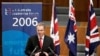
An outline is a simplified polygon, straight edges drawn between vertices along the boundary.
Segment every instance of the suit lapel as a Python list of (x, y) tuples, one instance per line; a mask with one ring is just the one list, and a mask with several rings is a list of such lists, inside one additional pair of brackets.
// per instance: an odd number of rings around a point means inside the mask
[(47, 41), (46, 42), (46, 37), (44, 35), (44, 39), (42, 49), (44, 49), (46, 45)]
[(39, 43), (39, 40), (37, 35), (36, 38), (36, 43), (40, 49)]

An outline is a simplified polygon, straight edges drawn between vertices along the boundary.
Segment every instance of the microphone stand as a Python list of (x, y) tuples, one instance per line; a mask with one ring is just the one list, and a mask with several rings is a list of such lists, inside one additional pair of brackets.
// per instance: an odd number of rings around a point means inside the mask
[(36, 46), (31, 53), (30, 56), (32, 56), (38, 47), (39, 46)]
[(54, 56), (58, 56), (59, 55), (55, 54), (55, 52), (49, 47), (48, 47), (50, 50), (54, 55)]

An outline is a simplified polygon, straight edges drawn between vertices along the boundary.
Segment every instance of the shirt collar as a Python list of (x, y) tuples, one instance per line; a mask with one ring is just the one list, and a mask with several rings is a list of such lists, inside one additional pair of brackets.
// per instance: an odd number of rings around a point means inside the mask
[[(40, 41), (40, 36), (38, 34), (38, 38)], [(42, 41), (44, 38), (44, 34), (42, 37)]]

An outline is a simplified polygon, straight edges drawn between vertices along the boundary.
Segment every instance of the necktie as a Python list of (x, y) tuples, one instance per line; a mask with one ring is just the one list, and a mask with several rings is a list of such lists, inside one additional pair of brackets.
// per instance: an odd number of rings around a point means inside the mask
[(39, 42), (40, 44), (40, 48), (42, 48), (42, 38), (41, 37)]

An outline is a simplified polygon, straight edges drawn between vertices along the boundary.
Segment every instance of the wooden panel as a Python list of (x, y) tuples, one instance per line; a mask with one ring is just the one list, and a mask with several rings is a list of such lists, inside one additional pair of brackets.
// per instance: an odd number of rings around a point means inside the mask
[(69, 0), (56, 0), (56, 5), (59, 6), (63, 6), (68, 7), (69, 3)]
[(100, 8), (100, 0), (98, 0), (98, 8)]
[(100, 44), (97, 48), (97, 55), (95, 56), (100, 56)]
[(20, 0), (2, 0), (2, 2), (20, 2)]
[[(51, 15), (52, 7), (52, 0), (43, 0), (43, 20), (48, 21), (52, 20), (51, 19)], [(61, 0), (55, 0), (57, 1), (55, 2), (57, 6), (67, 6), (68, 4), (68, 0), (62, 0), (64, 2), (59, 1)]]
[(50, 21), (51, 19), (51, 8), (53, 8), (49, 5), (44, 5), (43, 8), (43, 13), (42, 11), (43, 15), (42, 13), (43, 17), (43, 20), (46, 21)]
[(85, 42), (85, 40), (86, 28), (82, 26), (80, 27), (78, 27), (77, 31), (78, 29), (77, 34), (77, 42), (80, 44), (84, 44)]
[(21, 0), (21, 2), (42, 2), (42, 0)]
[(94, 8), (97, 8), (98, 6), (98, 0), (93, 0), (93, 4)]
[(84, 11), (76, 11), (76, 16), (75, 14), (77, 22), (87, 22), (88, 18), (88, 12), (83, 10)]
[(82, 21), (80, 22), (84, 21), (87, 21), (88, 16), (87, 18), (88, 12), (88, 0), (75, 0), (74, 3), (75, 8), (76, 12), (76, 20), (78, 21)]
[(48, 21), (52, 20), (51, 19), (51, 12), (52, 4), (52, 0), (43, 0), (43, 20)]

